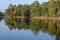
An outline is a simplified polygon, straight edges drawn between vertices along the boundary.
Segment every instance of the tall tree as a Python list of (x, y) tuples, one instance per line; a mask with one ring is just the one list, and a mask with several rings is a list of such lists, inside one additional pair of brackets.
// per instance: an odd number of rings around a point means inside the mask
[(40, 3), (37, 1), (33, 1), (35, 2), (30, 5), (30, 10), (31, 16), (39, 16), (40, 10)]
[(43, 16), (47, 16), (48, 14), (48, 2), (46, 2), (42, 3), (41, 7), (42, 5), (41, 14)]
[(56, 9), (56, 2), (54, 1), (49, 1), (48, 8), (49, 16), (55, 16), (56, 12), (57, 14)]

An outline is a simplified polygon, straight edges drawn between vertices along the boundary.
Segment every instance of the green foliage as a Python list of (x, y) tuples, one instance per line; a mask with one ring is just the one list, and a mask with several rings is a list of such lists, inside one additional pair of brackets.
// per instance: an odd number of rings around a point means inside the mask
[(50, 1), (48, 5), (48, 10), (49, 16), (55, 16), (56, 12), (57, 14), (56, 9), (56, 2), (54, 1)]
[(41, 14), (41, 16), (47, 16), (48, 14), (48, 2), (46, 3), (45, 1), (42, 5)]
[(30, 5), (30, 10), (31, 16), (39, 16), (40, 12), (41, 8), (40, 10), (41, 6), (40, 8), (41, 5), (37, 2), (39, 1), (33, 1), (35, 2)]
[(14, 5), (10, 4), (8, 8), (7, 10), (6, 8), (5, 14), (6, 18), (7, 16), (11, 17), (22, 16), (28, 17), (29, 16), (33, 17), (31, 16), (54, 16), (52, 17), (56, 16), (60, 16), (60, 11), (59, 13), (60, 9), (60, 0), (51, 0), (47, 2), (43, 2), (41, 5), (38, 1), (35, 1), (30, 5), (27, 4), (21, 5), (20, 4), (16, 6), (17, 5)]

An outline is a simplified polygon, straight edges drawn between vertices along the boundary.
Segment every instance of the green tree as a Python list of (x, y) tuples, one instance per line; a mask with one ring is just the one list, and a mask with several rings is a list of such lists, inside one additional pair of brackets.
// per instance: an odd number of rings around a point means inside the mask
[(6, 8), (5, 15), (6, 17), (10, 16), (8, 17), (13, 17), (14, 15), (14, 13), (15, 15), (17, 11), (16, 10), (16, 5), (14, 5), (10, 4), (8, 8), (7, 10)]
[(48, 15), (51, 16), (55, 16), (55, 14), (57, 13), (56, 10), (57, 12), (56, 7), (56, 2), (54, 1), (49, 1), (48, 8)]
[(35, 2), (30, 5), (30, 10), (31, 16), (39, 16), (40, 12), (40, 3), (37, 1), (33, 1)]
[(19, 4), (16, 8), (16, 12), (17, 11), (15, 15), (16, 16), (22, 16), (22, 5)]
[(48, 14), (48, 2), (46, 2), (42, 3), (41, 7), (42, 5), (41, 14), (43, 16), (47, 16)]

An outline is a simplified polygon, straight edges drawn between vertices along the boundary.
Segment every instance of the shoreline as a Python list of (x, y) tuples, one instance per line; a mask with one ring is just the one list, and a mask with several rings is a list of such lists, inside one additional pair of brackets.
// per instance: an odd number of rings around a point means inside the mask
[[(60, 20), (60, 17), (50, 17), (42, 16), (39, 16), (35, 17), (29, 17), (32, 19), (49, 19)], [(23, 16), (19, 16), (17, 17), (12, 17), (15, 18), (27, 18)], [(13, 18), (11, 17), (3, 17), (6, 18)]]

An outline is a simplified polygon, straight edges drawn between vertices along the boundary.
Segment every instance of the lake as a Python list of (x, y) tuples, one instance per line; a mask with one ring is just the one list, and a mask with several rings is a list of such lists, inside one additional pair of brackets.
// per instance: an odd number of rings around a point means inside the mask
[(59, 40), (60, 38), (59, 34), (60, 36), (60, 30), (59, 32), (60, 28), (60, 21), (52, 20), (43, 20), (35, 19), (23, 18), (25, 19), (21, 18), (3, 18), (5, 19), (0, 18), (0, 40)]

